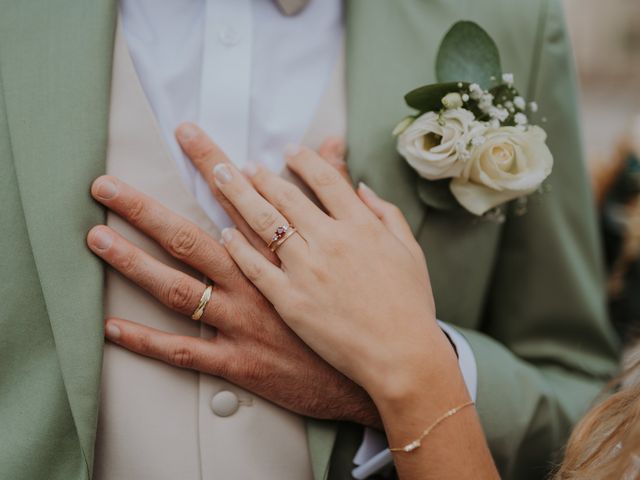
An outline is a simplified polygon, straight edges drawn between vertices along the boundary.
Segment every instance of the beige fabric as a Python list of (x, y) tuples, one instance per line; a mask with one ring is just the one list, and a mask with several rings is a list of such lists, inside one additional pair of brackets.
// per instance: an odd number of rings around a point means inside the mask
[[(104, 353), (101, 406), (94, 473), (95, 480), (239, 479), (312, 480), (304, 419), (282, 409), (219, 378), (171, 367), (107, 344)], [(107, 173), (121, 178), (217, 237), (219, 232), (181, 181), (179, 172), (162, 138), (129, 56), (125, 40), (118, 27), (115, 45), (107, 165)], [(150, 296), (111, 269), (106, 269), (105, 314), (134, 320), (166, 332), (207, 338), (213, 335), (213, 329), (168, 310)], [(315, 149), (326, 135), (345, 135), (345, 112), (343, 70), (340, 66), (304, 142)], [(168, 265), (196, 275), (170, 257), (156, 244), (113, 214), (108, 214), (107, 224), (131, 241)], [(222, 391), (232, 391), (240, 400), (239, 410), (227, 417), (216, 416), (211, 407), (211, 397)]]

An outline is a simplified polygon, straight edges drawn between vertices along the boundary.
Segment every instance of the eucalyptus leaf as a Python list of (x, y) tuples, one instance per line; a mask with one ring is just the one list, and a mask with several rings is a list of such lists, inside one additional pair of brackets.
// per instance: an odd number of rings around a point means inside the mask
[(477, 83), (484, 89), (488, 89), (501, 81), (502, 71), (499, 52), (495, 43), (488, 33), (477, 24), (469, 21), (460, 21), (453, 25), (441, 42), (436, 61), (436, 74), (439, 82), (452, 82), (465, 81), (471, 83)]
[(464, 82), (459, 87), (460, 82), (452, 82), (450, 83), (444, 83), (432, 84), (420, 87), (411, 91), (405, 95), (405, 102), (411, 107), (421, 112), (434, 111), (440, 111), (443, 107), (442, 98), (449, 93), (468, 89), (469, 84)]

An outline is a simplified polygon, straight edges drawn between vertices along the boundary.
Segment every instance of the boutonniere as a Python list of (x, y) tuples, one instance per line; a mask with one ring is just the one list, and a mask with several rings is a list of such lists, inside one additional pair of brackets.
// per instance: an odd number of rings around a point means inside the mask
[(439, 83), (423, 86), (408, 93), (405, 97), (406, 104), (419, 112), (402, 120), (394, 130), (398, 152), (419, 175), (429, 181), (447, 181), (450, 192), (460, 205), (473, 214), (479, 216), (489, 214), (508, 202), (519, 198), (521, 204), (526, 197), (538, 190), (551, 172), (554, 158), (546, 144), (546, 134), (543, 129), (530, 123), (529, 114), (537, 111), (536, 102), (527, 102), (517, 91), (512, 74), (502, 72), (498, 48), (487, 32), (474, 22), (457, 22), (445, 36), (440, 46), (436, 63), (436, 76)]

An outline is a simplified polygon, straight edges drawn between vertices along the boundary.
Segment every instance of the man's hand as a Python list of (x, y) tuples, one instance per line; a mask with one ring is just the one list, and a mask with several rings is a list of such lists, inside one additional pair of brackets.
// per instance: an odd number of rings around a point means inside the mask
[[(226, 251), (218, 242), (196, 226), (114, 177), (104, 176), (95, 181), (91, 190), (94, 198), (155, 240), (172, 255), (214, 281), (213, 295), (200, 320), (217, 328), (217, 337), (208, 340), (165, 333), (128, 320), (112, 318), (106, 321), (106, 335), (109, 340), (132, 351), (178, 366), (222, 377), (291, 411), (315, 418), (353, 421), (367, 426), (380, 427), (381, 423), (375, 406), (365, 391), (320, 358), (289, 329), (271, 305), (240, 271)], [(185, 315), (185, 321), (189, 321), (206, 287), (203, 283), (158, 261), (106, 226), (96, 226), (88, 234), (88, 244), (91, 250), (128, 278), (149, 292), (164, 304)], [(190, 151), (188, 138), (182, 140), (183, 148), (195, 162), (218, 163), (216, 148), (202, 148), (202, 142), (191, 142), (200, 149)], [(241, 230), (246, 231), (249, 236), (273, 262), (278, 260), (266, 249), (263, 240), (250, 235), (251, 230), (227, 202), (228, 212)], [(341, 142), (332, 141), (323, 146), (321, 153), (332, 164), (341, 169)]]

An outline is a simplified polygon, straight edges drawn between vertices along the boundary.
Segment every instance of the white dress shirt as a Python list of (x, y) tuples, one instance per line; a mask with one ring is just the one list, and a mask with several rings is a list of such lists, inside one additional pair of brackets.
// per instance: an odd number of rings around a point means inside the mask
[[(344, 33), (342, 0), (312, 1), (299, 15), (287, 17), (269, 0), (120, 0), (120, 6), (124, 33), (139, 78), (165, 140), (177, 164), (183, 180), (212, 221), (220, 227), (230, 226), (230, 220), (212, 195), (204, 180), (181, 150), (174, 136), (175, 128), (184, 121), (196, 121), (216, 142), (240, 168), (250, 160), (265, 165), (273, 171), (280, 171), (284, 165), (283, 152), (286, 144), (300, 144), (327, 86), (339, 55)], [(383, 435), (367, 428), (364, 440), (354, 460), (357, 467), (353, 473), (355, 478), (365, 478), (392, 461)], [(458, 350), (462, 372), (471, 394), (475, 400), (477, 376), (474, 356), (466, 340), (455, 330), (442, 324)]]
[(300, 142), (310, 123), (330, 78), (341, 48), (343, 29), (341, 0), (314, 1), (299, 15), (287, 18), (270, 0), (121, 0), (121, 9), (124, 31), (132, 58), (143, 88), (183, 178), (213, 222), (222, 228), (231, 225), (226, 215), (214, 199), (205, 181), (181, 150), (174, 136), (174, 129), (183, 121), (195, 121), (217, 142), (235, 164), (241, 167), (250, 160), (265, 165), (274, 171), (281, 171), (284, 165), (283, 151), (286, 145)]

